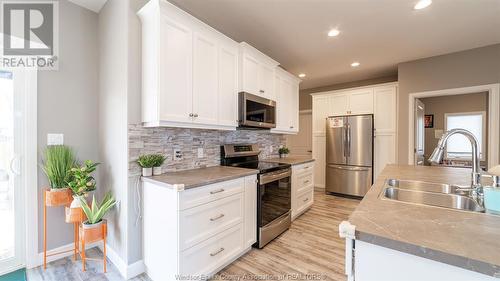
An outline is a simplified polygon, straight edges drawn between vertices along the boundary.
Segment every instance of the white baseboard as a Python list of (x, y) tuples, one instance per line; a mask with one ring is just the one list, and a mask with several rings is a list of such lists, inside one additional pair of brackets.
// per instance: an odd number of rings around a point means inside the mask
[[(47, 251), (47, 254), (50, 255), (58, 252), (65, 251), (69, 251), (64, 253), (63, 253), (47, 257), (47, 263), (66, 257), (73, 255), (74, 252), (68, 250), (73, 250), (75, 244), (71, 243), (70, 244), (64, 245)], [(43, 252), (39, 253), (35, 260), (35, 263), (33, 264), (28, 265), (28, 268), (32, 268), (37, 267), (43, 265)], [(87, 247), (86, 248), (86, 249), (90, 249), (99, 245), (99, 241), (85, 246)]]
[[(145, 272), (145, 266), (143, 260), (140, 260), (132, 264), (128, 265), (117, 253), (117, 252), (107, 245), (106, 252), (108, 258), (115, 266), (118, 270), (120, 274), (123, 278), (127, 280), (137, 276)], [(102, 244), (98, 246), (103, 252), (103, 248)]]

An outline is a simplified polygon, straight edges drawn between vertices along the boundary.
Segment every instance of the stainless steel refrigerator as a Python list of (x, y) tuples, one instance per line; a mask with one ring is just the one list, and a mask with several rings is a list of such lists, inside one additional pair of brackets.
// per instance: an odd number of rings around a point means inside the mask
[(326, 192), (330, 192), (355, 196), (364, 196), (371, 186), (373, 179), (373, 115), (338, 116), (328, 117), (326, 121)]

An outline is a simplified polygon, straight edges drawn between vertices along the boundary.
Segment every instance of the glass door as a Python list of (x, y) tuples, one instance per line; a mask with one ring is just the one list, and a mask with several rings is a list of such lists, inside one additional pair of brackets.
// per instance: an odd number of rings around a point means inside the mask
[(22, 172), (21, 155), (21, 147), (24, 142), (22, 138), (24, 125), (23, 119), (24, 97), (24, 88), (22, 82), (22, 73), (0, 69), (0, 222), (1, 226), (0, 237), (0, 275), (17, 269), (24, 265), (24, 243), (25, 239), (24, 226), (23, 184), (21, 176)]

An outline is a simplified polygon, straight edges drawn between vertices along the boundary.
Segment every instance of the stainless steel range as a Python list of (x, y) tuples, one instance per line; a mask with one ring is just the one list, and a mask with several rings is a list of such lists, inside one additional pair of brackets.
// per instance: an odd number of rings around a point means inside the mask
[(291, 223), (291, 165), (287, 164), (260, 161), (258, 156), (260, 152), (257, 145), (247, 144), (229, 144), (221, 146), (221, 165), (255, 169), (259, 170), (258, 178), (257, 205), (257, 241), (255, 247), (262, 248), (271, 241), (289, 228)]

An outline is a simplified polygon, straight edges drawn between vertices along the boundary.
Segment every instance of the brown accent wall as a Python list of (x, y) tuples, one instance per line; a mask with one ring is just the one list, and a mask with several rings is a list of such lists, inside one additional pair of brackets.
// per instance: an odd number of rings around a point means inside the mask
[(399, 90), (398, 103), (399, 114), (398, 121), (398, 162), (402, 164), (408, 164), (408, 101), (410, 93), (475, 86), (489, 84), (500, 83), (500, 44), (488, 46), (455, 53), (428, 58), (399, 64), (398, 69)]
[[(437, 145), (439, 139), (436, 139), (434, 134), (435, 130), (445, 130), (444, 114), (449, 113), (478, 112), (482, 111), (486, 112), (486, 116), (488, 116), (488, 92), (483, 92), (481, 93), (474, 93), (461, 95), (445, 96), (426, 98), (420, 99), (425, 106), (425, 114), (434, 114), (434, 128), (425, 128), (425, 143), (424, 150), (425, 158), (427, 159)], [(484, 155), (488, 155), (487, 148), (488, 143), (486, 138), (484, 150)], [(488, 134), (488, 123), (486, 123), (486, 137)]]

